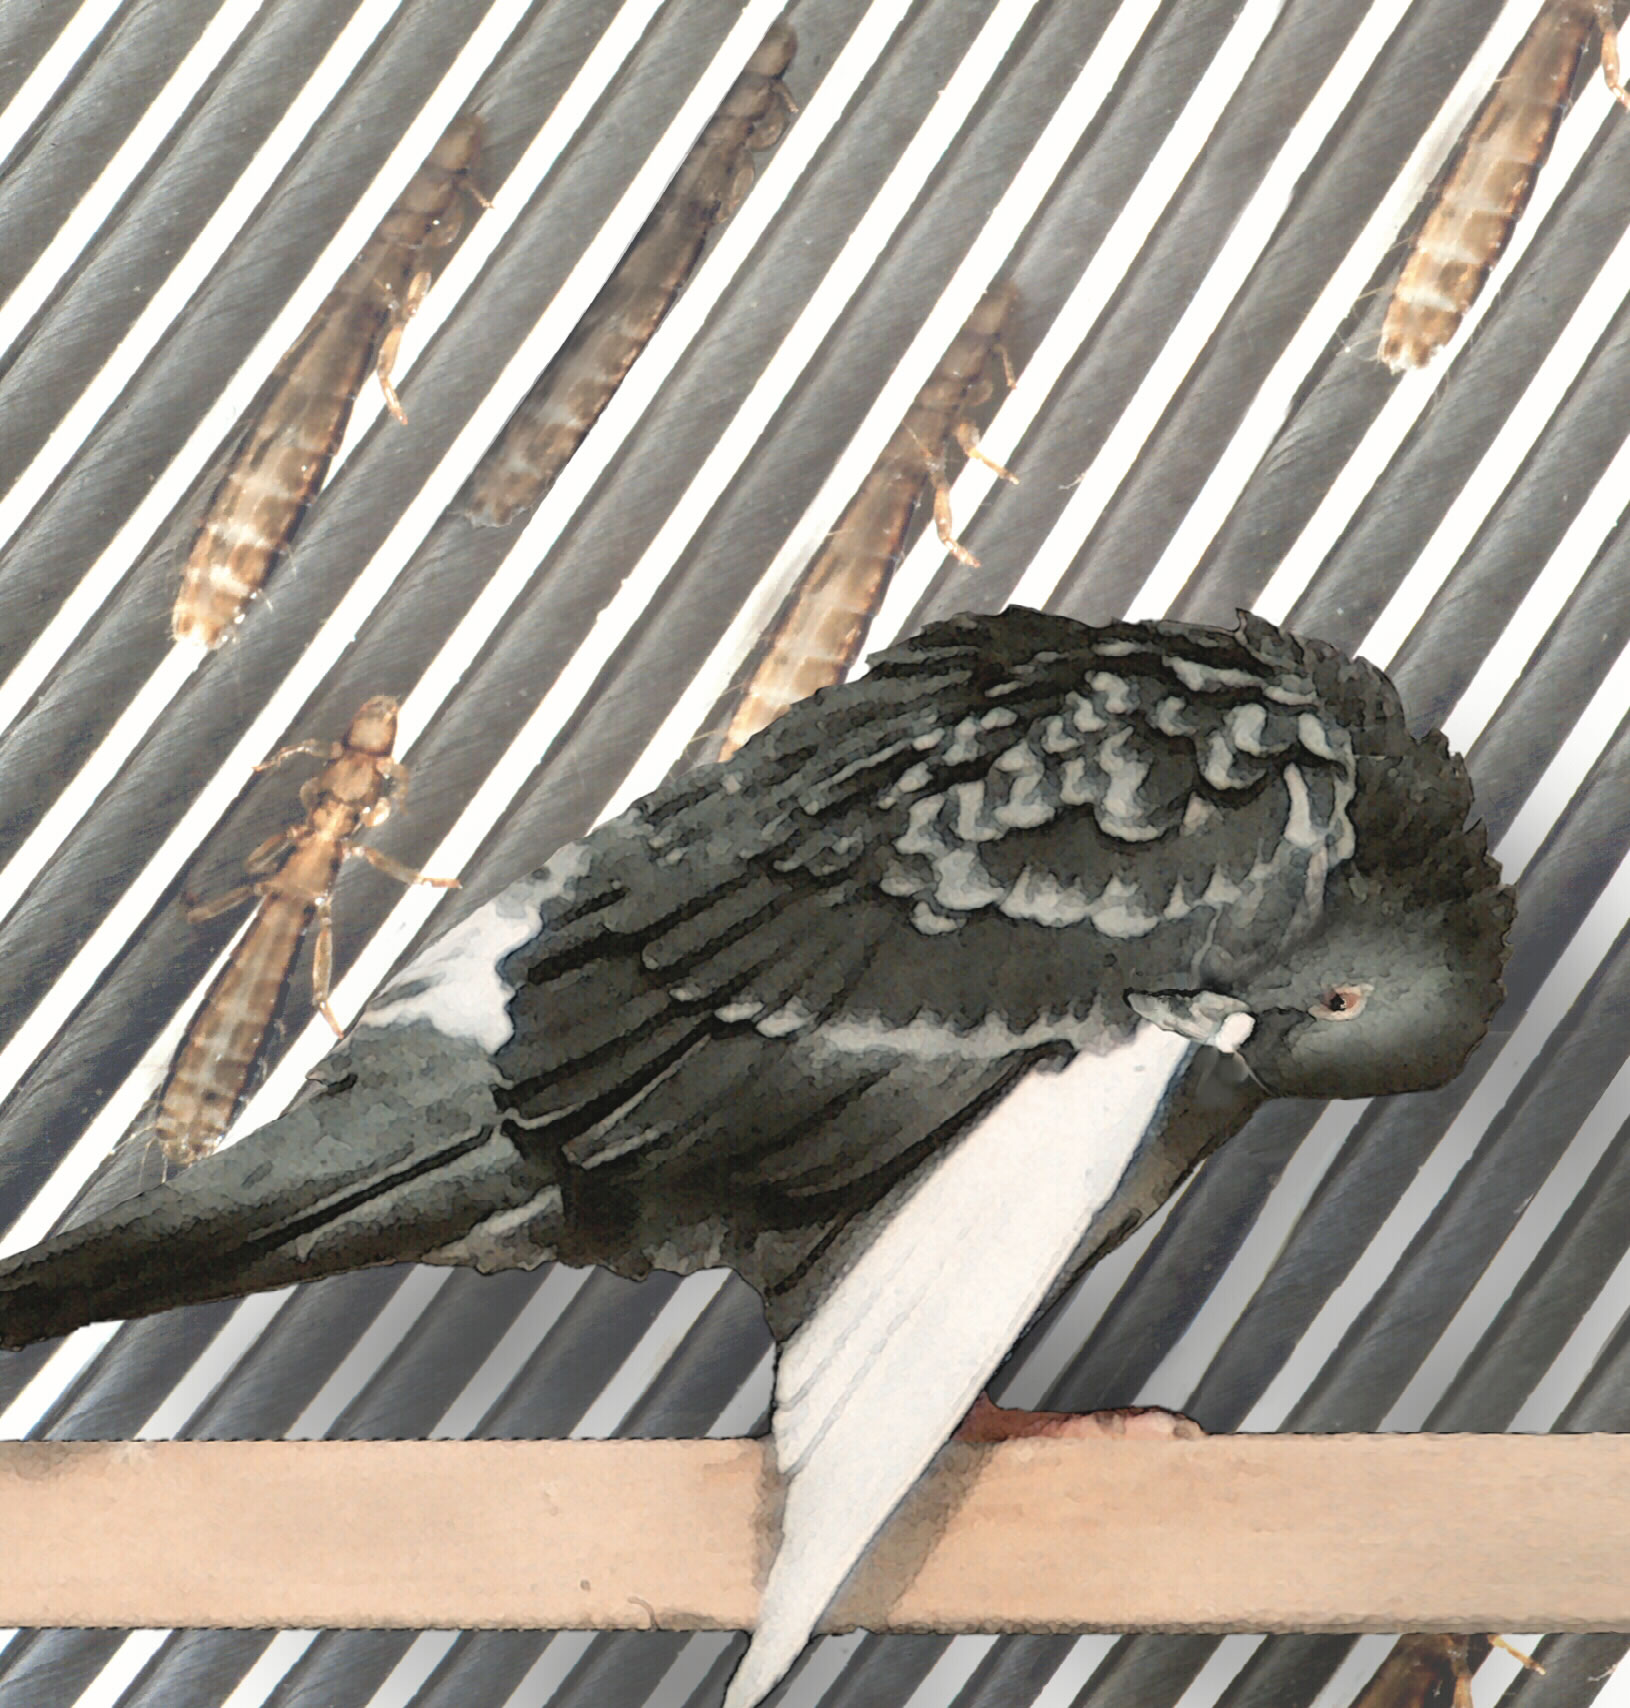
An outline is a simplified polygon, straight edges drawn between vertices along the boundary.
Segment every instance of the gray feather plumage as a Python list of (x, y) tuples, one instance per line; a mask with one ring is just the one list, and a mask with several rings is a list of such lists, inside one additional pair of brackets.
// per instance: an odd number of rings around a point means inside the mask
[[(847, 1220), (883, 1195), (1037, 1060), (1106, 1047), (1155, 1014), (1174, 1027), (1206, 992), (1246, 1001), (1260, 1021), (1246, 1058), (1261, 1090), (1346, 1096), (1435, 1084), (1453, 1074), (1494, 1010), (1511, 904), (1475, 826), (1464, 768), (1438, 737), (1411, 737), (1391, 685), (1372, 667), (1245, 615), (1233, 633), (1165, 623), (1087, 625), (1021, 610), (940, 623), (874, 659), (869, 676), (796, 707), (731, 760), (673, 780), (435, 942), (389, 984), (320, 1073), (321, 1093), (248, 1143), (315, 1194), (332, 1163), (317, 1143), (353, 1142), (361, 1197), (375, 1144), (381, 1181), (411, 1152), (421, 1159), (411, 1192), (392, 1186), (396, 1233), (304, 1235), (271, 1260), (286, 1207), (237, 1147), (120, 1210), (0, 1267), (0, 1341), (16, 1345), (100, 1313), (127, 1314), (364, 1263), (430, 1256), (491, 1268), (561, 1256), (633, 1273), (730, 1261), (766, 1294), (780, 1333), (800, 1321)], [(1349, 936), (1383, 961), (1431, 963), (1439, 1007), (1366, 1050), (1365, 1025), (1322, 1029), (1305, 1015), (1314, 985), (1356, 975), (1342, 956)], [(488, 1155), (496, 1195), (478, 1207), (465, 1174), (437, 1161), (468, 1143), (471, 1097), (504, 1138)], [(99, 1240), (110, 1241), (111, 1294), (69, 1285)], [(204, 1270), (183, 1262), (177, 1228), (197, 1223)]]

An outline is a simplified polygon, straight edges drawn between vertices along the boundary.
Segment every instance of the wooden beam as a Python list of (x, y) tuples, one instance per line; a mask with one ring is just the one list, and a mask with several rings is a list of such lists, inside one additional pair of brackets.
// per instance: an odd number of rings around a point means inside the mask
[[(949, 1449), (856, 1575), (829, 1627), (901, 1630), (1630, 1630), (1630, 1439), (1613, 1436), (1242, 1436), (1188, 1441), (1021, 1442)], [(754, 1620), (759, 1572), (773, 1542), (776, 1490), (762, 1442), (655, 1442), (0, 1444), (0, 1626), (743, 1628)]]

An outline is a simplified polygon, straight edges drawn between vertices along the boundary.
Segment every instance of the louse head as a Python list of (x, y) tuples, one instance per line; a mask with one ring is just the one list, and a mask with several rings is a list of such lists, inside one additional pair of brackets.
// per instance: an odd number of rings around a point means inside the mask
[(484, 122), (479, 114), (471, 112), (456, 117), (438, 140), (431, 153), (430, 160), (445, 172), (453, 174), (465, 174), (473, 170), (482, 150), (484, 139)]
[(352, 719), (345, 740), (347, 748), (382, 757), (389, 757), (395, 744), (399, 703), (393, 696), (379, 695), (367, 700)]

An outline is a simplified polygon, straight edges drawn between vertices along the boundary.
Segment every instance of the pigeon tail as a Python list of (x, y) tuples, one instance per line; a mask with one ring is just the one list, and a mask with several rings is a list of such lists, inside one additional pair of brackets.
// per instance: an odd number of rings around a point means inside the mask
[[(484, 1228), (510, 1229), (509, 1246), (491, 1266), (540, 1262), (552, 1254), (550, 1236), (558, 1226), (560, 1195), (552, 1165), (521, 1150), (502, 1127), (492, 1093), (498, 1077), (485, 1053), (421, 1024), (360, 1032), (321, 1067), (322, 1091), (244, 1140), (0, 1265), (0, 1348), (17, 1349), (93, 1322), (146, 1315), (181, 1305), (235, 1297), (361, 1267), (413, 1260), (480, 1262), (480, 1252), (447, 1249), (482, 1243)], [(514, 1226), (523, 1212), (527, 1251), (514, 1251)]]

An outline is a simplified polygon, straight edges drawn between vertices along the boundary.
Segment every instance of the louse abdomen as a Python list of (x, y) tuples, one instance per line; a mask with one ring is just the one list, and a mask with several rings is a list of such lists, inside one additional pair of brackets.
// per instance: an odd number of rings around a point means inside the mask
[(372, 338), (353, 324), (357, 314), (349, 305), (312, 323), (289, 364), (277, 377), (269, 404), (246, 428), (212, 497), (187, 559), (173, 620), (174, 638), (214, 649), (238, 620), (283, 555), (324, 479), (347, 425), (354, 399), (372, 359)]
[(341, 443), (360, 388), (411, 311), (413, 282), (424, 273), (429, 253), (456, 237), (458, 197), (479, 158), (483, 132), (479, 118), (468, 114), (451, 125), (381, 224), (277, 366), (251, 411), (207, 506), (189, 553), (171, 625), (176, 639), (215, 648), (241, 616), (288, 548)]
[(1455, 333), (1506, 245), (1554, 141), (1567, 98), (1596, 19), (1594, 0), (1552, 0), (1542, 9), (1466, 131), (1438, 195), (1409, 254), (1385, 316), (1379, 346), (1380, 360), (1396, 373), (1423, 367)]
[(257, 912), (245, 937), (211, 985), (192, 1020), (163, 1087), (154, 1124), (155, 1137), (168, 1165), (183, 1167), (213, 1152), (234, 1118), (286, 994), (289, 975), (301, 941), (315, 913), (315, 903), (280, 897), (267, 900)]
[(456, 504), (477, 525), (500, 527), (536, 505), (558, 477), (654, 333), (700, 258), (711, 229), (734, 212), (753, 180), (752, 156), (778, 142), (791, 102), (779, 78), (793, 59), (797, 39), (791, 27), (780, 21), (768, 33), (673, 178), (611, 278), (476, 467)]
[(904, 417), (824, 546), (783, 605), (730, 722), (717, 757), (725, 759), (798, 700), (844, 679), (857, 658), (925, 486), (942, 467), (954, 430), (984, 393), (985, 369), (1017, 296), (1014, 287), (1002, 283), (987, 291)]

